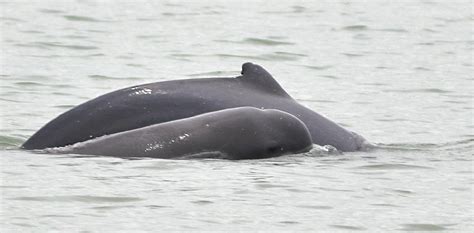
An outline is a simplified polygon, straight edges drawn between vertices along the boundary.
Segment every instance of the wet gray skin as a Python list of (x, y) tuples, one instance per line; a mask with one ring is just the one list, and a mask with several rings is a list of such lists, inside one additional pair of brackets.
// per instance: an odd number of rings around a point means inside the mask
[(265, 69), (258, 65), (246, 62), (242, 67), (242, 75), (234, 78), (212, 78), (179, 80), (159, 82), (126, 88), (103, 95), (80, 105), (64, 113), (51, 121), (38, 131), (21, 146), (25, 149), (42, 149), (52, 147), (60, 147), (102, 136), (156, 124), (190, 117), (209, 112), (230, 108), (249, 106), (265, 109), (277, 109), (292, 114), (305, 123), (309, 130), (314, 144), (323, 145), (331, 145), (342, 151), (356, 151), (362, 149), (366, 143), (364, 138), (355, 133), (345, 129), (328, 119), (300, 104), (291, 97), (285, 91)]
[(98, 155), (122, 157), (140, 157), (169, 158), (192, 157), (192, 156), (231, 159), (260, 159), (301, 152), (305, 152), (311, 149), (312, 145), (311, 136), (305, 124), (293, 115), (277, 110), (262, 110), (251, 107), (238, 107), (240, 108), (227, 109), (169, 122), (154, 125), (101, 137), (61, 148), (55, 148), (44, 150), (51, 153), (64, 153)]

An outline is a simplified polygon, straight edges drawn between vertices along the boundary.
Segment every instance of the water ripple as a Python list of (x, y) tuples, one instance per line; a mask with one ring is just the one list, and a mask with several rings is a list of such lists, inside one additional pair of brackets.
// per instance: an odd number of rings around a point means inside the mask
[(43, 31), (33, 30), (22, 30), (21, 32), (25, 33), (34, 34), (44, 34), (44, 32)]
[(64, 12), (60, 10), (50, 9), (40, 9), (39, 11), (44, 13), (53, 14), (57, 14), (64, 13)]
[(307, 56), (303, 54), (290, 53), (284, 52), (274, 52), (276, 53), (264, 54), (256, 56), (250, 55), (245, 55), (225, 54), (217, 54), (215, 55), (221, 58), (230, 58), (247, 59), (253, 60), (274, 61), (294, 61), (298, 60), (302, 57)]
[(23, 101), (14, 100), (5, 98), (1, 98), (0, 96), (0, 101), (2, 101), (14, 103), (24, 103), (28, 101), (21, 100)]
[(421, 89), (388, 89), (383, 91), (389, 92), (406, 93), (432, 93), (439, 94), (452, 93), (452, 91), (440, 89), (438, 88), (425, 88)]
[(140, 39), (154, 39), (162, 37), (163, 36), (157, 35), (137, 35), (136, 37)]
[(301, 208), (314, 209), (326, 210), (330, 209), (334, 209), (334, 208), (330, 206), (320, 205), (298, 205), (297, 207)]
[(290, 186), (285, 185), (281, 185), (265, 183), (260, 183), (262, 184), (255, 184), (256, 188), (260, 189), (264, 189), (281, 188), (289, 188)]
[(305, 65), (304, 67), (314, 70), (325, 70), (329, 69), (333, 67), (332, 65), (325, 65), (321, 66), (309, 65)]
[(265, 11), (259, 12), (262, 14), (275, 14), (279, 15), (280, 14), (298, 14), (306, 12), (306, 7), (296, 5), (291, 7), (292, 10), (288, 11)]
[(195, 201), (192, 201), (193, 204), (202, 205), (206, 205), (214, 203), (214, 202), (207, 200), (199, 200)]
[(51, 214), (47, 214), (45, 215), (41, 215), (38, 217), (45, 218), (73, 218), (76, 216), (72, 215), (65, 215)]
[(364, 25), (352, 25), (350, 26), (346, 26), (342, 28), (342, 30), (351, 31), (365, 31), (369, 29), (368, 26)]
[(15, 46), (22, 47), (30, 47), (44, 49), (59, 48), (63, 48), (75, 50), (94, 50), (99, 49), (98, 47), (94, 46), (78, 45), (64, 44), (57, 42), (34, 42), (32, 43), (27, 43), (25, 44), (21, 43), (15, 44)]
[(115, 77), (103, 75), (89, 75), (88, 77), (93, 79), (102, 80), (129, 80), (142, 79), (144, 78), (138, 77)]
[(376, 29), (376, 31), (392, 32), (401, 33), (407, 33), (408, 31), (408, 30), (400, 28), (385, 28), (383, 29)]
[(94, 203), (115, 202), (113, 203), (122, 202), (131, 202), (142, 201), (142, 198), (132, 197), (124, 197), (102, 196), (79, 195), (78, 195), (72, 195), (68, 196), (42, 196), (22, 197), (10, 198), (10, 200), (30, 201), (51, 202), (77, 202), (90, 203)]
[(15, 82), (15, 85), (17, 85), (21, 87), (27, 87), (34, 86), (32, 87), (42, 86), (46, 86), (46, 84), (32, 81), (22, 81), (18, 82)]
[(11, 149), (18, 148), (25, 140), (25, 139), (18, 137), (12, 136), (0, 135), (0, 149)]
[(350, 58), (353, 58), (365, 56), (364, 54), (358, 53), (341, 53), (341, 54), (346, 56)]
[(434, 151), (443, 150), (449, 150), (456, 149), (454, 150), (464, 149), (468, 149), (474, 147), (474, 139), (472, 135), (466, 135), (467, 139), (453, 141), (441, 143), (410, 143), (388, 144), (377, 144), (376, 147), (378, 149), (398, 151), (417, 151), (436, 150)]
[(384, 164), (366, 165), (354, 167), (353, 169), (358, 169), (377, 170), (396, 170), (423, 169), (434, 169), (434, 168), (426, 166), (413, 165), (403, 164), (391, 163), (388, 163)]
[(444, 231), (449, 229), (442, 225), (432, 224), (402, 224), (403, 228), (399, 230), (406, 231)]
[(0, 20), (6, 22), (23, 22), (25, 21), (16, 18), (8, 17), (0, 17)]
[(339, 77), (332, 75), (323, 75), (319, 76), (322, 77), (330, 79), (339, 79)]
[(352, 230), (350, 231), (359, 230), (366, 230), (366, 228), (354, 226), (346, 225), (328, 225), (331, 227), (340, 229), (345, 230)]
[(90, 209), (101, 210), (110, 210), (126, 208), (132, 208), (136, 206), (128, 205), (114, 205), (112, 206), (99, 206), (93, 207)]
[(272, 39), (254, 38), (250, 37), (252, 38), (247, 38), (241, 41), (221, 40), (216, 40), (214, 41), (221, 42), (231, 43), (246, 44), (258, 45), (269, 46), (288, 45), (293, 45), (294, 43), (276, 40)]
[(72, 15), (65, 15), (64, 18), (70, 21), (75, 21), (92, 22), (105, 22), (107, 21), (99, 20), (94, 18), (82, 16)]

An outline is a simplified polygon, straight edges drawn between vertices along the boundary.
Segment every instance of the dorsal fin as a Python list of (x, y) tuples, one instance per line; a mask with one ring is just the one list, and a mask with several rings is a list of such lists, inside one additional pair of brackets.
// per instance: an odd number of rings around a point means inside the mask
[(278, 83), (272, 76), (272, 75), (265, 70), (265, 69), (258, 65), (249, 62), (242, 64), (242, 70), (241, 72), (242, 76), (236, 77), (241, 79), (245, 82), (251, 83), (257, 87), (263, 90), (273, 94), (284, 96), (289, 96), (286, 92)]

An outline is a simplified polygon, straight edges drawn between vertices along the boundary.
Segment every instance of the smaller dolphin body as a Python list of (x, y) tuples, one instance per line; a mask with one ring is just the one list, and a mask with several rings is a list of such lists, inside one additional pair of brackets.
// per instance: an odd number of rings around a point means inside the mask
[(149, 126), (141, 128), (104, 136), (61, 148), (46, 149), (46, 152), (113, 156), (120, 157), (134, 157), (175, 158), (196, 155), (203, 157), (208, 157), (230, 159), (256, 159), (274, 157), (286, 154), (304, 152), (312, 148), (311, 136), (306, 126), (299, 119), (292, 115), (278, 110), (262, 110), (251, 107), (241, 107), (207, 113), (192, 117)]

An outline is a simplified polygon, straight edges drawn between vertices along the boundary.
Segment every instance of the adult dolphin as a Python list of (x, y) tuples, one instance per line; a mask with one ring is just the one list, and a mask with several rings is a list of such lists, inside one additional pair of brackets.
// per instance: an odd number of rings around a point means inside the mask
[(305, 152), (312, 148), (311, 136), (305, 124), (293, 115), (277, 110), (263, 110), (251, 107), (241, 107), (206, 113), (188, 118), (181, 119), (108, 135), (60, 148), (49, 148), (44, 151), (52, 153), (65, 153), (129, 157), (175, 158), (196, 156), (229, 159), (257, 159), (274, 157), (286, 154)]
[(38, 131), (21, 146), (25, 149), (39, 149), (64, 146), (101, 136), (184, 118), (190, 117), (204, 113), (230, 108), (249, 106), (265, 109), (276, 109), (287, 112), (297, 117), (305, 123), (311, 134), (313, 143), (321, 145), (331, 145), (342, 151), (357, 151), (365, 145), (365, 139), (354, 132), (348, 131), (337, 124), (295, 101), (276, 81), (265, 69), (258, 65), (246, 62), (242, 67), (242, 75), (234, 78), (211, 78), (178, 80), (158, 82), (125, 88), (103, 95), (77, 106), (54, 119), (48, 123)]

